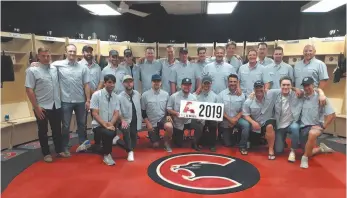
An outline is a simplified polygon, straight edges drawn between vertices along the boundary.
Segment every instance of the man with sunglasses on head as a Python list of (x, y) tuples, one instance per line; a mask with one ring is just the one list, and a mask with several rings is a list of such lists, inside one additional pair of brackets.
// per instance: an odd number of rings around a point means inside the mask
[[(102, 70), (100, 78), (100, 82), (98, 88), (98, 89), (102, 89), (104, 86), (104, 76), (108, 74), (111, 74), (115, 76), (118, 82), (118, 80), (121, 82), (123, 78), (128, 72), (126, 68), (122, 65), (119, 65), (119, 55), (118, 51), (114, 50), (110, 50), (109, 53), (109, 62), (107, 66)], [(117, 94), (121, 93), (124, 89), (123, 85), (121, 83), (117, 83), (113, 91)]]

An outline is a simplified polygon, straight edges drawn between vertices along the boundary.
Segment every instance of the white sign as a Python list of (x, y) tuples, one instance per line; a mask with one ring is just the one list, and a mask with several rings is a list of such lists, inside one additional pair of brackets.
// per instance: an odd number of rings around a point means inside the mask
[(21, 34), (15, 33), (10, 33), (10, 36), (17, 38), (20, 38), (21, 36)]
[(223, 120), (224, 108), (224, 104), (220, 103), (216, 103), (204, 102), (193, 101), (181, 100), (180, 111), (180, 115), (179, 117), (183, 118), (187, 118), (204, 120), (221, 121)]

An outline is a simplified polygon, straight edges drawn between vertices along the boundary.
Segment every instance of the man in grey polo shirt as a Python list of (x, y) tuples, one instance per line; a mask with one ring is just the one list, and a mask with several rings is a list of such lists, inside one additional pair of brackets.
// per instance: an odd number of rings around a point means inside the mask
[(234, 131), (235, 127), (241, 128), (241, 138), (239, 144), (239, 150), (242, 155), (247, 155), (247, 143), (249, 136), (250, 129), (250, 125), (242, 116), (242, 108), (244, 103), (246, 99), (245, 95), (242, 93), (239, 97), (236, 93), (238, 82), (238, 76), (235, 74), (230, 74), (228, 78), (228, 88), (222, 91), (219, 95), (220, 102), (224, 104), (224, 117), (223, 121), (220, 125), (220, 131), (223, 135), (224, 146), (231, 146), (236, 142), (232, 142), (231, 138)]
[(312, 77), (305, 77), (302, 81), (302, 85), (304, 88), (305, 94), (304, 96), (303, 107), (301, 115), (301, 123), (300, 142), (302, 146), (305, 145), (304, 154), (301, 159), (300, 168), (308, 168), (308, 158), (316, 154), (320, 153), (324, 153), (333, 152), (333, 150), (325, 145), (326, 144), (321, 143), (318, 148), (314, 148), (316, 145), (317, 139), (329, 125), (333, 122), (336, 117), (335, 113), (328, 99), (326, 103), (324, 107), (319, 106), (319, 95), (314, 91), (315, 81)]
[(191, 79), (187, 78), (183, 78), (181, 84), (181, 90), (171, 95), (168, 102), (167, 109), (173, 120), (173, 132), (172, 139), (174, 144), (179, 147), (182, 147), (183, 141), (184, 130), (189, 126), (185, 125), (191, 123), (191, 119), (187, 118), (183, 118), (179, 117), (180, 113), (181, 100), (195, 101), (197, 100), (195, 96), (189, 92), (191, 92), (192, 83)]
[(230, 64), (234, 67), (235, 71), (238, 72), (239, 68), (239, 67), (243, 65), (242, 58), (240, 56), (236, 54), (236, 50), (237, 46), (236, 42), (232, 41), (231, 41), (227, 43), (225, 47), (226, 48), (226, 52), (225, 61), (226, 62)]
[(63, 137), (63, 148), (66, 154), (71, 155), (68, 149), (70, 129), (70, 124), (73, 111), (75, 112), (76, 119), (77, 123), (77, 131), (80, 145), (75, 152), (84, 151), (90, 147), (90, 143), (87, 137), (85, 128), (85, 124), (86, 110), (89, 110), (90, 102), (90, 89), (89, 85), (90, 81), (90, 71), (87, 66), (79, 64), (76, 59), (76, 54), (77, 50), (76, 45), (70, 44), (66, 46), (66, 53), (67, 59), (53, 62), (52, 65), (58, 67), (58, 74), (61, 91), (62, 107), (62, 117), (63, 127), (62, 131)]
[[(215, 143), (216, 144), (217, 122), (218, 121), (214, 121), (206, 120), (207, 121), (194, 119), (190, 122), (192, 123), (192, 128), (195, 129), (194, 135), (194, 139), (192, 145), (193, 149), (197, 150), (195, 151), (200, 151), (199, 144), (202, 140), (202, 139), (207, 140), (203, 142), (208, 145), (212, 153), (216, 151)], [(212, 78), (208, 76), (204, 76), (202, 79), (202, 88), (200, 94), (196, 93), (194, 93), (194, 95), (197, 99), (197, 101), (202, 102), (217, 103), (220, 101), (217, 95), (211, 90)]]
[[(193, 66), (197, 72), (198, 77), (199, 76), (202, 76), (202, 72), (204, 67), (209, 63), (211, 62), (210, 60), (206, 58), (206, 48), (204, 47), (198, 47), (197, 50), (198, 60), (196, 62), (192, 63), (193, 65)], [(192, 88), (196, 89), (199, 87), (194, 87)]]
[(134, 161), (134, 153), (133, 151), (136, 146), (137, 140), (137, 131), (142, 128), (142, 123), (141, 104), (140, 99), (141, 101), (141, 95), (135, 90), (133, 90), (134, 85), (133, 82), (133, 78), (129, 75), (125, 75), (123, 79), (123, 86), (126, 89), (119, 94), (120, 104), (121, 129), (125, 143), (128, 154), (127, 161)]
[[(217, 94), (224, 90), (228, 87), (228, 76), (231, 74), (236, 74), (236, 71), (233, 66), (229, 64), (224, 62), (225, 49), (219, 46), (215, 48), (215, 57), (216, 57), (215, 61), (210, 63), (205, 66), (203, 70), (202, 75), (205, 76), (207, 75), (211, 77), (213, 81), (212, 86), (212, 90)], [(239, 89), (238, 92), (240, 92)], [(237, 93), (240, 94), (242, 93)]]
[(171, 93), (175, 93), (175, 92), (180, 90), (181, 86), (182, 79), (187, 78), (191, 79), (192, 81), (191, 93), (195, 92), (195, 88), (200, 86), (200, 75), (199, 77), (198, 72), (195, 68), (188, 60), (188, 49), (186, 48), (181, 48), (179, 52), (180, 59), (179, 63), (175, 64), (175, 65), (171, 73), (170, 79), (171, 87)]
[(151, 78), (152, 75), (157, 74), (161, 75), (162, 71), (162, 64), (158, 61), (156, 61), (154, 60), (155, 56), (155, 49), (152, 47), (148, 47), (146, 48), (145, 57), (146, 59), (141, 63), (139, 64), (140, 70), (140, 79), (142, 86), (142, 93), (143, 93), (148, 90), (150, 90), (152, 85)]
[(302, 80), (306, 77), (312, 77), (314, 80), (314, 87), (318, 87), (322, 89), (326, 87), (329, 78), (326, 64), (323, 62), (315, 58), (315, 55), (316, 51), (314, 46), (310, 45), (306, 45), (304, 48), (303, 52), (304, 58), (303, 60), (296, 63), (294, 68), (295, 86), (302, 89), (303, 88), (301, 84)]
[(163, 58), (159, 59), (162, 65), (162, 89), (169, 93), (170, 96), (172, 93), (171, 94), (170, 78), (172, 70), (173, 69), (175, 65), (179, 63), (179, 61), (175, 59), (175, 53), (174, 48), (172, 45), (168, 45), (166, 49), (167, 53), (167, 58)]
[(127, 70), (127, 74), (132, 76), (134, 80), (134, 90), (140, 92), (140, 86), (141, 88), (140, 81), (140, 67), (136, 64), (134, 63), (133, 58), (132, 50), (130, 49), (125, 49), (124, 52), (124, 61), (122, 64)]
[[(248, 98), (245, 102), (243, 106), (243, 115), (244, 119), (248, 121), (251, 125), (253, 133), (258, 133), (256, 134), (264, 135), (268, 143), (268, 160), (274, 160), (275, 158), (274, 147), (275, 135), (276, 121), (273, 117), (273, 105), (271, 108), (271, 102), (269, 98), (273, 98), (267, 93), (265, 98), (265, 94), (264, 83), (261, 81), (255, 81), (254, 86), (255, 98)], [(251, 137), (255, 137), (256, 135), (251, 133)]]
[(44, 48), (39, 48), (38, 51), (39, 64), (35, 67), (28, 67), (26, 71), (26, 77), (25, 82), (26, 92), (29, 99), (33, 107), (33, 108), (37, 122), (38, 130), (38, 135), (42, 153), (44, 157), (44, 162), (52, 162), (53, 160), (49, 150), (47, 131), (48, 133), (48, 121), (51, 127), (54, 145), (56, 154), (63, 157), (67, 157), (62, 149), (61, 120), (61, 103), (57, 70), (57, 68), (50, 65), (50, 61), (51, 57), (49, 49)]
[[(98, 89), (102, 89), (104, 85), (104, 76), (108, 74), (111, 74), (115, 76), (117, 80), (117, 81), (122, 82), (123, 78), (125, 75), (129, 75), (128, 70), (123, 66), (125, 65), (119, 65), (119, 55), (118, 51), (114, 50), (110, 50), (109, 53), (109, 62), (107, 66), (103, 68), (102, 73), (101, 71), (100, 82), (98, 88)], [(115, 93), (117, 94), (121, 93), (124, 89), (123, 85), (120, 83), (116, 83), (114, 90)]]
[(164, 143), (165, 149), (168, 152), (172, 152), (172, 149), (170, 147), (169, 140), (172, 136), (172, 131), (173, 129), (171, 117), (167, 115), (167, 109), (166, 109), (169, 97), (169, 94), (165, 91), (161, 89), (161, 76), (157, 74), (152, 75), (152, 89), (147, 91), (142, 94), (141, 102), (142, 110), (142, 116), (146, 124), (147, 128), (149, 132), (149, 137), (152, 143), (154, 148), (159, 147), (160, 135), (160, 130), (163, 129), (165, 130)]
[(258, 55), (257, 59), (258, 63), (264, 66), (266, 66), (272, 63), (274, 63), (274, 59), (273, 61), (272, 59), (267, 57), (268, 51), (268, 47), (266, 43), (262, 42), (258, 44)]
[(118, 97), (113, 91), (115, 86), (116, 80), (115, 76), (111, 74), (107, 74), (104, 78), (104, 88), (95, 92), (92, 96), (91, 101), (90, 109), (92, 110), (93, 118), (92, 125), (94, 133), (99, 136), (102, 140), (102, 148), (101, 152), (104, 156), (103, 161), (106, 165), (114, 165), (115, 163), (111, 155), (112, 151), (112, 143), (113, 139), (116, 135), (116, 131), (115, 127), (114, 127), (118, 119), (120, 106)]
[(255, 82), (260, 80), (261, 81), (265, 84), (265, 90), (267, 90), (270, 88), (270, 84), (272, 81), (269, 75), (266, 71), (265, 67), (256, 61), (257, 55), (257, 51), (253, 49), (250, 49), (248, 53), (248, 58), (249, 62), (246, 64), (242, 65), (239, 69), (238, 75), (239, 77), (241, 90), (247, 98), (251, 92), (252, 94), (253, 90), (253, 86)]
[(271, 79), (271, 89), (280, 89), (280, 81), (281, 77), (289, 76), (294, 82), (294, 71), (292, 66), (288, 64), (283, 61), (283, 48), (281, 47), (277, 47), (274, 49), (274, 53), (273, 55), (274, 59), (274, 63), (271, 63), (266, 66), (266, 71), (269, 75)]

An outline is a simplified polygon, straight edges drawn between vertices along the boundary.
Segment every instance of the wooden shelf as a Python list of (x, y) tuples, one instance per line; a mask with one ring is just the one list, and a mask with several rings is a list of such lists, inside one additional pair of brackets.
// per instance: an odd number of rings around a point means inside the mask
[(49, 49), (51, 54), (52, 58), (53, 61), (57, 60), (61, 60), (63, 55), (65, 52), (65, 47), (67, 43), (67, 38), (50, 37), (46, 36), (41, 36), (33, 35), (33, 37), (34, 45), (33, 43), (34, 49), (34, 55), (37, 55), (38, 51), (38, 49), (42, 47), (45, 48)]
[(76, 45), (77, 49), (77, 55), (83, 55), (82, 52), (82, 48), (86, 45), (91, 45), (89, 46), (93, 47), (93, 55), (95, 55), (99, 54), (98, 47), (98, 42), (100, 41), (96, 40), (91, 40), (75, 39), (68, 39), (67, 44), (72, 44)]
[[(275, 46), (276, 46), (276, 41), (266, 41), (265, 43), (267, 44), (268, 53), (267, 53), (269, 58), (270, 57), (273, 55)], [(246, 42), (245, 47), (245, 54), (247, 54), (250, 49), (254, 49), (257, 50), (258, 48), (258, 44), (262, 42)]]
[(158, 43), (158, 57), (163, 58), (167, 57), (166, 47), (169, 45), (172, 45), (174, 48), (175, 54), (175, 58), (178, 58), (179, 56), (179, 49), (183, 47), (185, 47), (185, 43)]
[(66, 41), (66, 38), (53, 37), (45, 36), (39, 36), (35, 35), (35, 39), (39, 41), (48, 42), (57, 42), (64, 43), (65, 45)]
[(129, 47), (132, 51), (134, 57), (144, 57), (145, 55), (145, 51), (147, 47), (153, 47), (157, 52), (156, 48), (157, 44), (155, 43), (129, 43)]
[(117, 50), (119, 54), (119, 56), (124, 56), (124, 50), (128, 48), (128, 46), (129, 42), (120, 42), (104, 41), (100, 41), (99, 44), (99, 51), (101, 56), (109, 56), (109, 51), (112, 50)]
[(198, 52), (197, 51), (198, 48), (201, 47), (205, 47), (206, 49), (206, 56), (213, 56), (214, 54), (214, 43), (187, 43), (188, 53), (189, 56), (192, 57), (197, 57)]
[(26, 53), (30, 53), (26, 51), (9, 51), (5, 50), (1, 52), (5, 52), (5, 54), (12, 55), (23, 55), (21, 56), (28, 54)]
[(22, 34), (18, 33), (6, 32), (1, 32), (1, 37), (6, 37), (10, 38), (23, 39), (30, 40), (32, 39), (32, 35), (30, 34)]
[(286, 41), (280, 40), (277, 41), (277, 46), (278, 46), (282, 47), (284, 52), (284, 56), (302, 56), (303, 54), (303, 50), (306, 45), (311, 44), (312, 44), (312, 40), (308, 39), (303, 39), (305, 40), (290, 40)]

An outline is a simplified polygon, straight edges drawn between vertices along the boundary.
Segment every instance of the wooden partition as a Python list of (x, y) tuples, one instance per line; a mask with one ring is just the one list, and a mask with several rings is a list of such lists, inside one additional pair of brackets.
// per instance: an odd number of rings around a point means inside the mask
[[(267, 41), (265, 42), (267, 45), (268, 53), (267, 57), (271, 57), (272, 59), (272, 57), (276, 43), (275, 41)], [(247, 42), (246, 40), (245, 45), (245, 54), (247, 54), (250, 49), (256, 49), (257, 51), (258, 47), (258, 44), (261, 42)]]
[(104, 56), (109, 56), (109, 51), (112, 50), (117, 50), (119, 54), (119, 56), (123, 57), (124, 55), (124, 50), (129, 48), (129, 43), (128, 41), (122, 42), (103, 41), (102, 41), (99, 41), (99, 55)]
[[(245, 47), (244, 42), (238, 42), (236, 47), (236, 51), (235, 53), (240, 56), (243, 57), (244, 57), (245, 53)], [(216, 46), (221, 46), (225, 48), (227, 43), (217, 43), (217, 41), (215, 46), (218, 47)]]
[(212, 57), (214, 54), (214, 43), (195, 43), (197, 44), (191, 43), (187, 43), (188, 52), (188, 56), (195, 59), (196, 57), (197, 59), (198, 55), (197, 49), (200, 47), (205, 47), (206, 49), (206, 57)]
[(58, 60), (62, 60), (64, 56), (65, 51), (65, 47), (67, 43), (67, 38), (61, 38), (53, 37), (41, 36), (33, 35), (33, 44), (34, 54), (37, 55), (38, 51), (39, 48), (42, 47), (47, 48), (50, 50), (51, 54), (51, 58), (52, 62)]
[(277, 41), (277, 46), (279, 46), (283, 48), (284, 57), (284, 61), (293, 66), (297, 62), (301, 60), (302, 60), (303, 52), (304, 47), (309, 44), (312, 44), (312, 40), (308, 39), (305, 39), (301, 40), (290, 40), (286, 41), (280, 40)]
[(175, 58), (178, 58), (179, 56), (179, 49), (183, 47), (186, 47), (185, 43), (158, 43), (158, 58), (163, 58), (167, 57), (166, 49), (168, 45), (172, 45), (174, 47), (175, 53)]
[(146, 48), (149, 47), (153, 47), (155, 50), (155, 57), (157, 57), (157, 44), (155, 43), (129, 43), (129, 47), (132, 51), (133, 55), (133, 57), (139, 58), (141, 57), (145, 57)]

